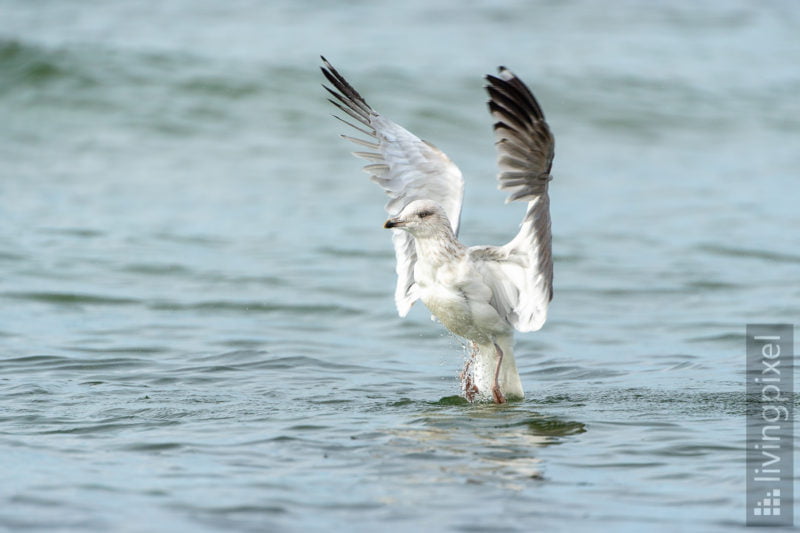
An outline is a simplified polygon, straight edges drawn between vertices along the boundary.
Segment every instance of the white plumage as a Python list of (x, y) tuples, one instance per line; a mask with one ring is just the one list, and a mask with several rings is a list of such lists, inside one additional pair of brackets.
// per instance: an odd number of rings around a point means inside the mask
[(360, 95), (323, 57), (323, 73), (336, 90), (325, 87), (335, 99), (329, 101), (362, 126), (341, 119), (370, 139), (342, 136), (370, 150), (353, 153), (371, 162), (364, 168), (389, 196), (387, 228), (392, 228), (397, 262), (397, 281), (395, 300), (399, 315), (404, 317), (418, 298), (452, 332), (470, 341), (473, 352), (462, 374), (464, 395), (470, 400), (483, 399), (503, 403), (509, 398), (522, 398), (524, 394), (513, 354), (513, 330), (532, 331), (540, 329), (545, 322), (552, 295), (552, 261), (548, 185), (554, 150), (554, 141), (538, 102), (524, 84), (506, 68), (500, 66), (499, 77), (487, 76), (490, 112), (495, 120), (494, 128), (498, 153), (499, 187), (511, 193), (507, 201), (524, 200), (529, 204), (518, 234), (507, 245), (466, 247), (457, 240), (463, 195), (462, 173), (443, 152), (373, 110)]

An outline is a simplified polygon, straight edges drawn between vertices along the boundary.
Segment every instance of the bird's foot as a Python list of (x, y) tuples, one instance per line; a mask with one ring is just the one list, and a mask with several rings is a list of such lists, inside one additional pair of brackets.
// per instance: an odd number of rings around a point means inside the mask
[(495, 384), (492, 389), (492, 394), (494, 402), (498, 404), (502, 404), (507, 403), (507, 400), (497, 384)]
[(464, 386), (464, 394), (466, 399), (471, 402), (475, 400), (479, 393), (479, 389), (473, 381), (471, 373), (463, 380)]
[(473, 402), (479, 393), (479, 389), (473, 380), (473, 367), (478, 347), (474, 342), (471, 342), (472, 351), (465, 364), (464, 368), (460, 374), (460, 378), (462, 382), (464, 391), (464, 395), (467, 400)]

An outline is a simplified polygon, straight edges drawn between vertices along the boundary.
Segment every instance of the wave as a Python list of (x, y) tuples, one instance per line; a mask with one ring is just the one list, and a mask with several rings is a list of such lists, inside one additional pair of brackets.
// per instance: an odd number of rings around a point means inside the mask
[[(57, 47), (49, 47), (20, 40), (0, 37), (0, 90), (39, 88), (56, 84), (62, 89), (82, 90), (119, 85), (125, 85), (142, 90), (162, 87), (172, 92), (230, 99), (238, 99), (285, 91), (286, 86), (301, 78), (316, 76), (316, 72), (311, 69), (264, 64), (257, 62), (223, 60), (179, 51), (151, 51), (105, 47), (100, 45), (79, 44)], [(309, 84), (309, 91), (317, 91), (318, 84)]]
[(0, 39), (0, 92), (41, 86), (61, 81), (67, 81), (82, 86), (92, 85), (95, 81), (88, 73), (81, 70), (69, 53), (63, 50), (51, 50), (17, 40)]

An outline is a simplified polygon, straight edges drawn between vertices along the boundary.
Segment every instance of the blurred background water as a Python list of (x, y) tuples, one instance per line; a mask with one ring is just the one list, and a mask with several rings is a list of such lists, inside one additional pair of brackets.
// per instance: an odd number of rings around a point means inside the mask
[[(0, 0), (0, 529), (78, 531), (535, 531), (730, 530), (744, 524), (744, 326), (750, 322), (797, 322), (800, 312), (800, 249), (797, 170), (800, 166), (800, 10), (796, 2), (429, 1), (52, 1)], [(461, 237), (467, 244), (501, 244), (515, 234), (524, 206), (505, 206), (495, 184), (494, 146), (481, 78), (503, 63), (528, 82), (540, 100), (557, 140), (552, 195), (556, 296), (543, 331), (518, 336), (516, 352), (528, 398), (508, 406), (469, 406), (455, 399), (464, 349), (418, 306), (405, 321), (395, 315), (393, 252), (383, 224), (383, 194), (360, 171), (320, 86), (319, 54), (325, 54), (377, 109), (446, 151), (464, 171), (467, 187)]]

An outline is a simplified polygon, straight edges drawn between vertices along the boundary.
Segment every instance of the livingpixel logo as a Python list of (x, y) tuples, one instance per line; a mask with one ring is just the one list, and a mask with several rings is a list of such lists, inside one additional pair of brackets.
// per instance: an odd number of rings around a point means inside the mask
[(794, 476), (794, 446), (793, 409), (794, 401), (793, 378), (793, 326), (788, 324), (749, 324), (747, 328), (747, 359), (746, 406), (747, 439), (746, 468), (747, 513), (746, 524), (750, 526), (793, 526)]
[(766, 496), (761, 500), (756, 502), (753, 512), (753, 516), (780, 516), (780, 489), (774, 489), (771, 491), (767, 491)]

